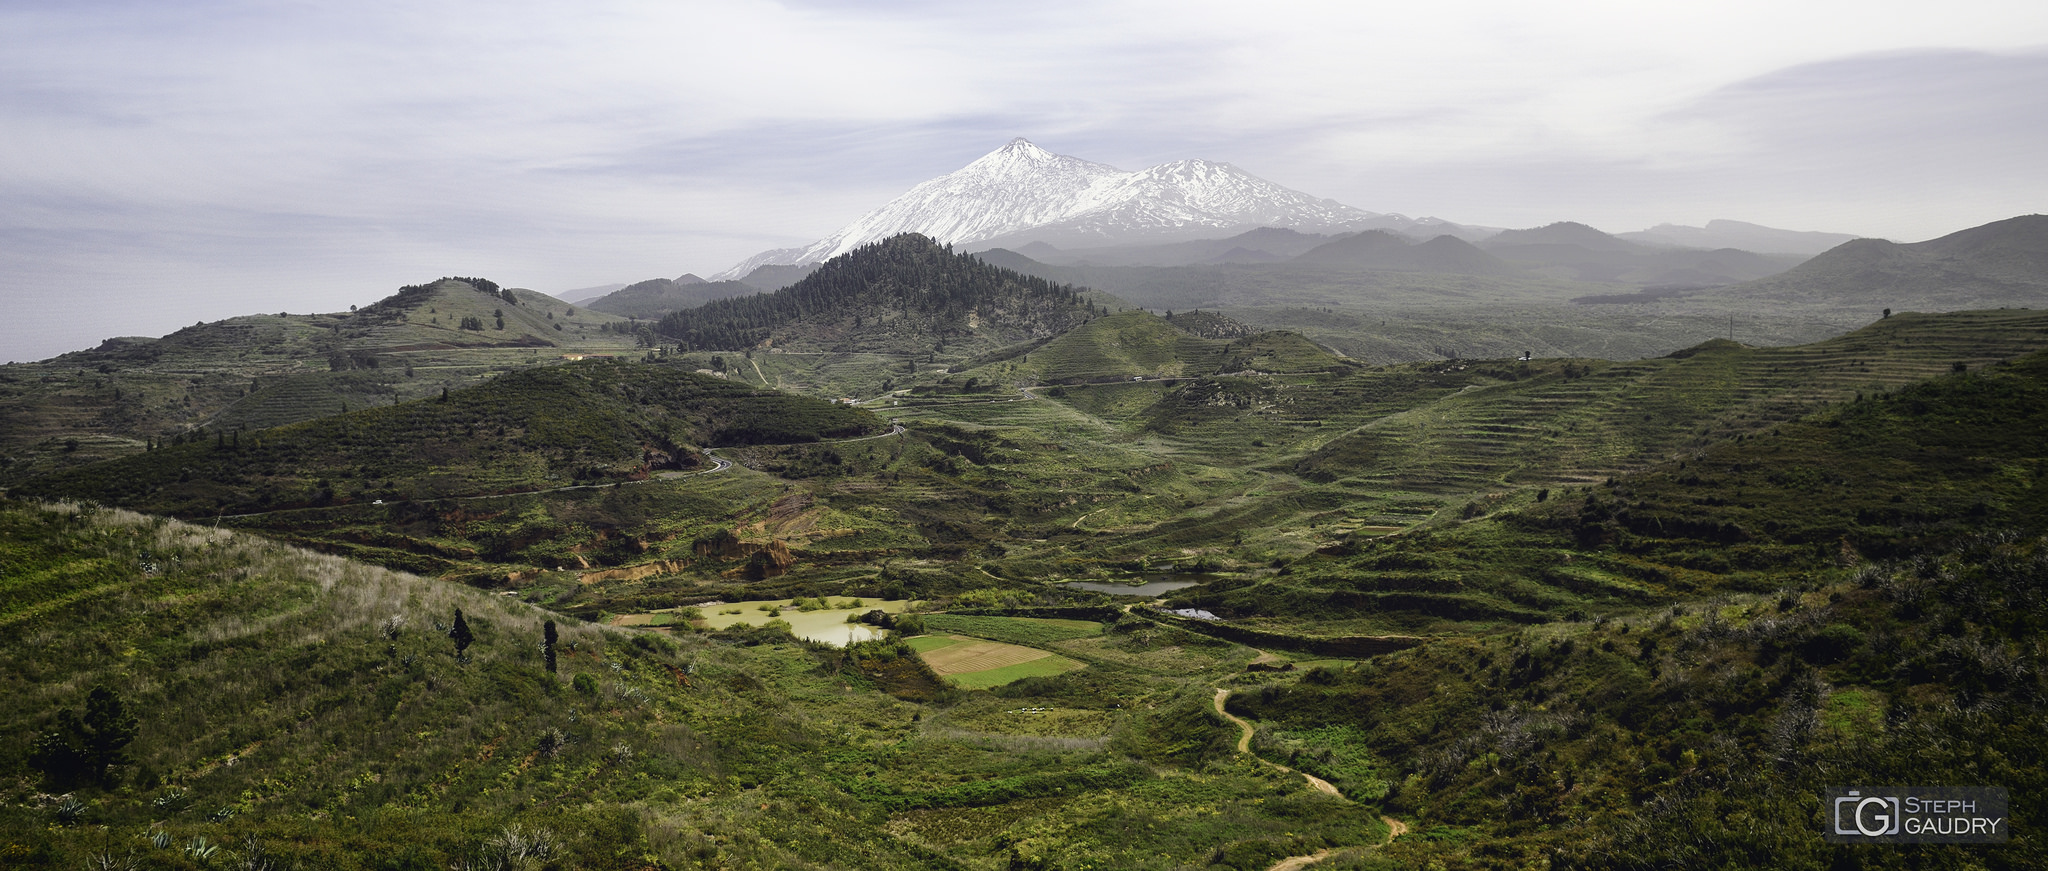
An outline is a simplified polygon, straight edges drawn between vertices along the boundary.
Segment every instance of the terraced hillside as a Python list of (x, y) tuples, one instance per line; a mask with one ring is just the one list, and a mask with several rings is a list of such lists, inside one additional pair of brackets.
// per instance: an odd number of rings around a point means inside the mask
[(569, 306), (544, 295), (518, 289), (481, 290), (466, 281), (449, 279), (418, 285), (354, 312), (325, 314), (257, 314), (198, 324), (160, 338), (121, 338), (46, 361), (0, 367), (0, 481), (16, 480), (89, 461), (135, 454), (151, 444), (203, 429), (268, 427), (436, 394), (517, 368), (561, 361), (565, 355), (641, 353), (629, 320)]
[(1292, 565), (1283, 579), (1177, 595), (1178, 604), (1258, 622), (1415, 631), (1456, 625), (1542, 623), (1564, 613), (1585, 616), (1737, 591), (1764, 592), (1797, 577), (1942, 549), (1989, 529), (2030, 536), (2043, 531), (2048, 512), (2048, 441), (2048, 350), (1967, 372), (1953, 373), (1825, 408), (1596, 485), (1480, 496), (1438, 522), (1386, 538), (1362, 533)]
[(1824, 404), (1889, 390), (1962, 367), (1977, 368), (2048, 346), (2048, 313), (2020, 309), (1941, 315), (1897, 315), (1834, 340), (1789, 348), (1749, 348), (1717, 340), (1666, 358), (1618, 363), (1599, 361), (1537, 361), (1499, 369), (1438, 402), (1376, 419), (1316, 450), (1296, 464), (1296, 471), (1315, 480), (1343, 480), (1361, 487), (1454, 493), (1519, 486), (1583, 483), (1695, 452), (1714, 442), (1809, 413)]
[(204, 437), (46, 477), (21, 488), (37, 495), (84, 494), (157, 513), (191, 516), (382, 500), (412, 501), (623, 480), (702, 464), (696, 448), (871, 435), (885, 428), (868, 412), (805, 397), (776, 393), (651, 363), (588, 362), (523, 370), (436, 398), (361, 410), (258, 432), (215, 430)]
[[(1034, 864), (1154, 869), (1200, 866), (1253, 869), (1332, 845), (1371, 845), (1387, 831), (1368, 806), (1319, 793), (1230, 753), (1227, 733), (1206, 707), (1212, 684), (1236, 673), (1256, 652), (1157, 626), (1106, 635), (1099, 623), (1049, 636), (1025, 624), (1012, 631), (1088, 667), (1070, 677), (1031, 677), (991, 692), (944, 689), (898, 637), (841, 649), (801, 643), (773, 627), (714, 632), (633, 630), (580, 623), (504, 597), (288, 548), (245, 535), (120, 512), (0, 501), (0, 628), (39, 641), (16, 650), (0, 684), (13, 702), (0, 711), (0, 852), (9, 868), (160, 867), (442, 868), (446, 867), (960, 869)], [(58, 758), (69, 740), (110, 750), (112, 762)], [(87, 706), (86, 724), (131, 723), (130, 730), (72, 732)]]

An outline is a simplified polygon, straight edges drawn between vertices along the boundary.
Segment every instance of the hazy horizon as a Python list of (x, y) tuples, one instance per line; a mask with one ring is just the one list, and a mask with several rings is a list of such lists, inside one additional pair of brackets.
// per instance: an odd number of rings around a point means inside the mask
[(1022, 136), (1048, 149), (1131, 170), (1191, 156), (1231, 163), (1260, 178), (1362, 209), (1507, 228), (1574, 220), (1614, 232), (1718, 219), (1916, 241), (2048, 207), (2048, 172), (2037, 156), (2048, 129), (2048, 7), (2027, 3), (1724, 5), (1690, 8), (1478, 4), (1440, 10), (1301, 3), (1253, 13), (1237, 5), (1135, 2), (991, 7), (930, 3), (602, 4), (563, 10), (457, 3), (414, 5), (66, 4), (27, 2), (0, 9), (0, 149), (0, 273), (15, 314), (0, 333), (0, 360), (38, 360), (118, 335), (161, 335), (194, 322), (262, 311), (339, 311), (439, 275), (477, 275), (546, 293), (723, 269), (764, 249), (812, 242), (909, 188)]

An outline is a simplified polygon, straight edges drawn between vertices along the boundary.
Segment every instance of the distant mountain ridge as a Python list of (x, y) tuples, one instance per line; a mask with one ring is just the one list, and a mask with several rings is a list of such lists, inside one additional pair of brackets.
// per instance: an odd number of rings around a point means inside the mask
[(2038, 306), (2048, 301), (2048, 216), (2036, 214), (2009, 218), (1921, 242), (1901, 244), (1879, 239), (1857, 239), (1837, 246), (1784, 273), (1728, 289), (1735, 296), (1801, 301), (1821, 299), (1901, 309), (1946, 310), (2008, 306)]
[(1529, 229), (1504, 231), (1478, 243), (1478, 248), (1501, 260), (1549, 276), (1579, 281), (1634, 284), (1644, 286), (1677, 285), (1714, 286), (1759, 279), (1789, 270), (1803, 259), (1800, 255), (1762, 254), (1732, 249), (1707, 250), (1650, 246), (1634, 242), (1580, 223), (1566, 221)]
[(711, 277), (715, 280), (743, 278), (763, 266), (813, 264), (900, 233), (918, 233), (948, 244), (988, 243), (985, 247), (1019, 247), (1031, 241), (1089, 245), (1179, 241), (1236, 229), (1271, 227), (1321, 231), (1419, 223), (1401, 216), (1369, 212), (1267, 182), (1226, 163), (1196, 159), (1177, 161), (1134, 172), (1051, 152), (1020, 138), (954, 172), (925, 182), (810, 246), (766, 251)]
[(735, 281), (708, 282), (688, 273), (675, 279), (657, 278), (632, 284), (584, 304), (588, 309), (624, 317), (655, 319), (671, 311), (697, 306), (716, 299), (752, 294), (759, 290), (754, 286)]
[(1661, 223), (1645, 230), (1615, 234), (1619, 238), (1637, 243), (1711, 249), (1732, 248), (1761, 253), (1777, 253), (1815, 255), (1858, 237), (1851, 234), (1786, 230), (1740, 221), (1717, 219), (1708, 222), (1704, 228)]
[(1369, 230), (1355, 235), (1342, 237), (1305, 252), (1294, 258), (1292, 262), (1299, 263), (1385, 270), (1474, 275), (1510, 275), (1520, 272), (1518, 268), (1455, 236), (1445, 235), (1417, 244), (1385, 230)]

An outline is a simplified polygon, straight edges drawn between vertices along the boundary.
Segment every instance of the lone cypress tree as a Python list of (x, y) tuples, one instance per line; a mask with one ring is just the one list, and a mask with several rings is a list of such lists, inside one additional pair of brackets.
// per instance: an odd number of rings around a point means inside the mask
[(474, 637), (459, 606), (455, 611), (453, 624), (447, 634), (455, 643), (458, 660), (466, 661), (466, 649), (473, 643)]
[(552, 674), (557, 673), (556, 645), (558, 640), (558, 635), (556, 626), (552, 619), (544, 622), (543, 629), (544, 637), (542, 647), (544, 655), (546, 669)]

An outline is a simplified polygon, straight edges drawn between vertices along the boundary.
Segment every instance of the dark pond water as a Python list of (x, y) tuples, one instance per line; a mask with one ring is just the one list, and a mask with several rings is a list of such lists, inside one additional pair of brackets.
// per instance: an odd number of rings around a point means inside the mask
[(1200, 585), (1214, 579), (1212, 575), (1182, 574), (1148, 575), (1137, 578), (1140, 583), (1080, 581), (1069, 581), (1067, 586), (1119, 596), (1155, 598), (1177, 590)]

